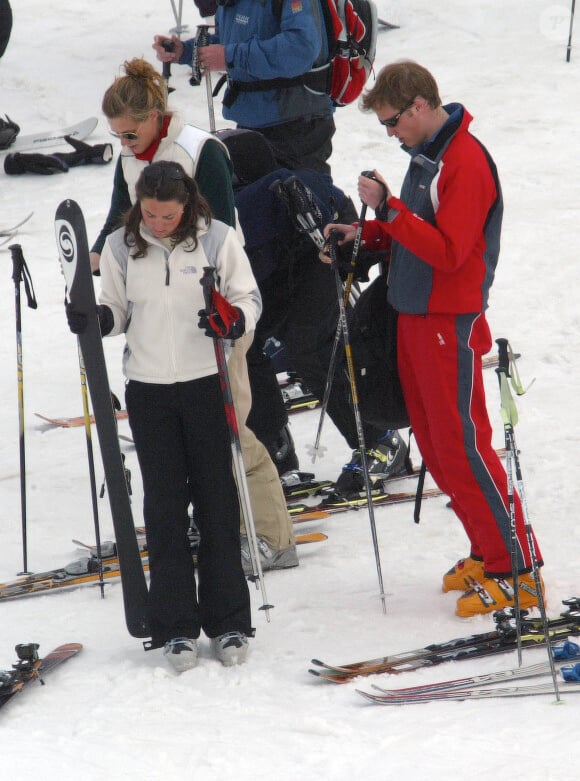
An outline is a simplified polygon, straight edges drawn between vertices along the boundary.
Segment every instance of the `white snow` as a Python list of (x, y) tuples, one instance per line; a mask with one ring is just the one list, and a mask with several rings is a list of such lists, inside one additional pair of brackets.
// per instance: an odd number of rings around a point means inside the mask
[[(559, 781), (573, 776), (579, 699), (564, 693), (562, 707), (554, 707), (553, 697), (380, 709), (364, 702), (354, 688), (370, 688), (371, 678), (340, 686), (319, 682), (307, 672), (312, 656), (343, 664), (491, 628), (491, 618), (462, 620), (454, 616), (455, 595), (440, 593), (440, 577), (467, 549), (465, 535), (442, 498), (424, 501), (421, 524), (413, 524), (411, 505), (375, 509), (388, 613), (382, 614), (367, 512), (350, 512), (300, 528), (325, 531), (329, 541), (300, 548), (300, 568), (266, 576), (267, 597), (275, 605), (269, 624), (260, 608), (260, 591), (252, 589), (256, 635), (247, 664), (234, 670), (220, 667), (203, 643), (199, 667), (177, 677), (156, 651), (146, 654), (125, 629), (120, 584), (107, 585), (103, 601), (96, 586), (0, 604), (0, 667), (10, 667), (16, 642), (37, 641), (43, 653), (68, 640), (84, 643), (83, 653), (1, 711), (2, 778), (22, 781), (64, 778), (165, 781), (224, 779), (388, 780), (401, 778), (510, 777)], [(562, 599), (577, 594), (580, 535), (577, 519), (580, 355), (577, 293), (579, 201), (578, 174), (580, 53), (565, 63), (570, 3), (523, 0), (381, 2), (380, 15), (401, 25), (400, 30), (379, 33), (377, 68), (397, 58), (412, 57), (433, 70), (446, 101), (461, 100), (474, 115), (473, 131), (489, 147), (500, 169), (506, 204), (501, 258), (488, 314), (494, 337), (507, 337), (523, 355), (519, 368), (529, 392), (517, 400), (521, 420), (516, 430), (530, 515), (544, 554), (549, 614), (558, 615)], [(75, 338), (67, 330), (53, 225), (54, 210), (65, 197), (77, 200), (85, 213), (90, 239), (97, 234), (108, 208), (113, 172), (113, 165), (76, 169), (51, 177), (1, 177), (0, 228), (16, 223), (33, 208), (35, 216), (18, 234), (39, 300), (38, 311), (29, 310), (21, 288), (29, 567), (40, 572), (83, 555), (71, 539), (94, 540), (84, 429), (47, 429), (33, 412), (56, 416), (82, 414)], [(15, 20), (11, 42), (0, 64), (1, 110), (19, 123), (23, 134), (69, 124), (87, 116), (100, 116), (91, 144), (112, 140), (99, 108), (102, 95), (125, 59), (142, 55), (155, 62), (151, 38), (174, 25), (170, 2), (97, 0), (81, 4), (29, 0), (13, 3)], [(16, 341), (10, 254), (0, 252), (0, 345), (2, 414), (0, 418), (0, 578), (9, 581), (22, 567)], [(352, 107), (339, 109), (332, 164), (336, 183), (355, 196), (359, 171), (377, 166), (397, 192), (408, 160), (374, 119)], [(171, 104), (200, 126), (209, 127), (205, 89), (189, 87), (187, 68), (173, 67)], [(452, 664), (387, 680), (391, 686), (512, 667), (516, 660), (512, 655)], [(315, 467), (318, 478), (335, 478), (350, 452), (330, 422), (322, 434), (327, 454)], [(306, 447), (312, 443), (319, 415), (314, 410), (291, 418), (303, 469), (311, 468)], [(105, 340), (112, 388), (122, 397), (121, 339)], [(499, 447), (504, 442), (496, 375), (487, 371), (488, 403)], [(124, 444), (133, 476), (135, 521), (141, 523), (141, 485), (134, 451)], [(102, 538), (113, 535), (107, 500), (99, 502)], [(192, 33), (199, 19), (191, 1), (182, 14)], [(525, 664), (545, 660), (545, 650), (524, 651)], [(97, 452), (97, 480), (103, 475)]]

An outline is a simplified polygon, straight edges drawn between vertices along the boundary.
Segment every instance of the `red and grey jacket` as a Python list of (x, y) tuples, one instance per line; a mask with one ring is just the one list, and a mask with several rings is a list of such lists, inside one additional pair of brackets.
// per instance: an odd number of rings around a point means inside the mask
[(375, 220), (365, 223), (363, 238), (367, 247), (376, 251), (392, 248), (389, 275), (389, 302), (397, 311), (412, 314), (445, 313), (456, 314), (477, 313), (485, 310), (499, 255), (503, 202), (496, 166), (486, 149), (468, 130), (472, 117), (460, 104), (450, 104), (444, 108), (452, 116), (429, 144), (410, 149), (411, 161), (402, 188), (400, 198), (390, 197), (386, 221)]

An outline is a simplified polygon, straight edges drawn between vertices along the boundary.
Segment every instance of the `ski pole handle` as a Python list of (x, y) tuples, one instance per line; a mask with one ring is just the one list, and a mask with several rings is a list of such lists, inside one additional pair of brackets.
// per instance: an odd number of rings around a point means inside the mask
[(210, 315), (212, 310), (212, 295), (215, 288), (215, 269), (212, 267), (204, 267), (203, 271), (203, 275), (200, 281), (203, 291), (206, 315)]
[[(171, 62), (163, 62), (162, 71), (163, 78), (168, 81), (171, 75)], [(173, 52), (175, 49), (175, 45), (173, 41), (167, 39), (161, 42), (162, 48), (167, 52)]]
[(380, 180), (378, 178), (374, 173), (375, 172), (370, 170), (366, 170), (361, 172), (361, 176), (368, 178), (373, 181), (377, 182), (381, 186), (383, 193), (385, 203), (388, 195), (388, 190), (385, 184)]
[(498, 347), (498, 364), (497, 373), (504, 373), (508, 377), (510, 376), (509, 367), (508, 340), (504, 338), (499, 338), (495, 340)]
[(35, 296), (34, 290), (30, 273), (23, 255), (21, 244), (15, 244), (8, 246), (11, 253), (13, 267), (12, 279), (17, 289), (18, 289), (21, 281), (23, 281), (27, 300), (27, 304), (29, 308), (36, 309), (38, 305)]
[(199, 62), (199, 49), (209, 44), (209, 25), (201, 25), (197, 27), (197, 32), (195, 40), (195, 46), (192, 67), (192, 73), (189, 82), (191, 86), (199, 86), (201, 83), (201, 68)]
[(337, 259), (336, 253), (336, 249), (339, 241), (344, 238), (344, 234), (340, 231), (334, 228), (329, 231), (327, 242), (330, 252), (330, 256), (333, 263), (336, 263)]
[(22, 248), (20, 244), (12, 244), (9, 248), (11, 254), (13, 269), (12, 279), (16, 285), (22, 280), (22, 271), (25, 264)]

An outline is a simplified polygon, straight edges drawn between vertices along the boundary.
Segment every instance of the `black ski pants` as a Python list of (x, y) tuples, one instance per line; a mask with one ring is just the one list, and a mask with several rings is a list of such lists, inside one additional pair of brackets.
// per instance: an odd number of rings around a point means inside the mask
[(298, 119), (276, 125), (248, 128), (258, 132), (266, 138), (270, 144), (279, 167), (293, 170), (310, 169), (323, 174), (330, 174), (330, 166), (327, 162), (332, 153), (332, 138), (336, 130), (333, 116), (315, 116), (307, 119)]
[[(202, 629), (209, 638), (234, 630), (252, 635), (249, 594), (241, 563), (239, 522), (240, 510), (232, 468), (231, 448), (218, 376), (212, 375), (194, 381), (164, 385), (129, 381), (126, 388), (126, 405), (143, 480), (144, 510), (150, 566), (149, 616), (153, 641), (158, 644), (179, 636), (197, 638)], [(198, 557), (198, 588), (195, 579), (194, 566), (187, 535), (189, 525), (188, 508), (190, 501), (194, 502), (200, 538)]]

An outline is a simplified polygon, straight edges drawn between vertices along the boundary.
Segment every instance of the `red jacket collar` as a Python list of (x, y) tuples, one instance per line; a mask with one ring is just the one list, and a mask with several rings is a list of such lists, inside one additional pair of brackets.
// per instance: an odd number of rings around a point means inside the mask
[(144, 152), (135, 154), (135, 157), (140, 160), (145, 160), (151, 163), (156, 152), (163, 138), (167, 136), (168, 129), (171, 119), (171, 115), (166, 115), (164, 118), (162, 127), (159, 135)]

